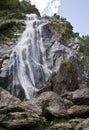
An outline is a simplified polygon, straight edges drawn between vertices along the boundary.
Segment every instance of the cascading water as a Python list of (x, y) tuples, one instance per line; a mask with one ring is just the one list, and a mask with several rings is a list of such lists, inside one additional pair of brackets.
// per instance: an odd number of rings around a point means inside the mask
[(26, 98), (28, 99), (32, 97), (33, 97), (34, 93), (43, 87), (49, 77), (51, 73), (58, 70), (62, 61), (71, 57), (75, 55), (76, 51), (66, 46), (58, 40), (59, 35), (58, 35), (54, 33), (50, 40), (49, 39), (49, 27), (50, 23), (44, 20), (39, 20), (35, 14), (29, 14), (31, 15), (26, 15), (27, 18), (26, 23), (26, 28), (22, 35), (22, 36), (18, 42), (18, 44), (13, 48), (12, 53), (10, 57), (9, 66), (9, 80), (8, 91), (9, 91), (14, 95), (22, 99), (22, 98)]
[(46, 24), (47, 26), (47, 21), (46, 23), (38, 19), (36, 15), (34, 14), (30, 14), (32, 15), (26, 15), (27, 17), (26, 24), (26, 28), (22, 35), (22, 36), (18, 43), (14, 48), (11, 55), (9, 65), (9, 78), (10, 76), (8, 90), (11, 91), (12, 94), (19, 97), (19, 93), (20, 95), (22, 90), (23, 91), (25, 95), (26, 98), (28, 99), (33, 96), (34, 92), (39, 90), (42, 85), (43, 85), (50, 75), (51, 73), (50, 69), (48, 69), (46, 55), (46, 49), (49, 44), (48, 43), (49, 41), (46, 34), (43, 31)]

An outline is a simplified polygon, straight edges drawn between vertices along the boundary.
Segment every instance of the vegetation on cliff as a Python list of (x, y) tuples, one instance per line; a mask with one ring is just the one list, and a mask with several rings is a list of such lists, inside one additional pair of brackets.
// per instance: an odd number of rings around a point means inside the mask
[(81, 38), (80, 49), (79, 53), (82, 57), (83, 61), (82, 60), (82, 65), (84, 70), (87, 70), (89, 66), (89, 35), (85, 36), (82, 36)]
[(36, 7), (34, 6), (36, 5), (31, 5), (30, 1), (27, 2), (26, 0), (21, 1), (21, 2), (18, 0), (2, 0), (4, 1), (0, 1), (0, 41), (4, 42), (5, 41), (9, 42), (10, 41), (15, 39), (15, 35), (14, 37), (15, 32), (18, 33), (23, 31), (24, 29), (24, 25), (23, 21), (25, 18), (25, 14), (28, 13), (35, 13), (39, 14), (39, 13)]
[(50, 32), (50, 36), (54, 35), (52, 34), (56, 32), (60, 34), (61, 36), (60, 35), (60, 40), (63, 42), (65, 42), (71, 38), (74, 37), (79, 36), (79, 34), (78, 33), (74, 33), (73, 31), (73, 27), (69, 21), (67, 21), (67, 19), (63, 17), (60, 17), (59, 15), (53, 14), (55, 15), (51, 17), (45, 16), (44, 18), (50, 21), (49, 32)]

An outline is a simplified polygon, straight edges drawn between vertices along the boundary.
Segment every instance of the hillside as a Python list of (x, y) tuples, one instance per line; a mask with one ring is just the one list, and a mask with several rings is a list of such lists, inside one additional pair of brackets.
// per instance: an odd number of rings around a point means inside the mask
[(39, 13), (36, 7), (34, 6), (36, 5), (31, 5), (30, 1), (28, 2), (24, 0), (21, 2), (18, 1), (20, 0), (2, 0), (4, 1), (0, 1), (0, 42), (9, 42), (14, 41), (17, 37), (17, 36), (13, 34), (17, 34), (23, 32), (23, 31), (25, 28), (25, 26), (24, 21), (26, 17), (25, 18), (25, 14), (30, 13), (35, 13), (39, 15)]
[(80, 37), (78, 33), (73, 32), (73, 27), (67, 19), (55, 14), (49, 18), (49, 16), (41, 17), (40, 16), (39, 12), (34, 5), (31, 5), (30, 1), (24, 1), (20, 2), (17, 0), (4, 0), (0, 2), (0, 130), (89, 130), (89, 36)]

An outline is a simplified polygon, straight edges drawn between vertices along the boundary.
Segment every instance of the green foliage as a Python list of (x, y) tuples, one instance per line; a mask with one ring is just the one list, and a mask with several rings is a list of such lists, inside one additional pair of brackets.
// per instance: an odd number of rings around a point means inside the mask
[(63, 63), (68, 65), (69, 63), (70, 65), (71, 61), (70, 59), (67, 59), (63, 61)]
[(47, 16), (43, 17), (51, 22), (50, 24), (50, 28), (48, 29), (52, 31), (49, 31), (51, 34), (55, 32), (51, 32), (53, 31), (51, 30), (56, 31), (61, 34), (61, 40), (64, 42), (72, 37), (76, 37), (77, 34), (73, 32), (73, 28), (70, 22), (67, 21), (66, 18), (61, 17), (61, 19), (59, 15), (54, 14), (54, 16), (50, 17)]
[(87, 70), (87, 69), (89, 66), (89, 36), (88, 35), (86, 36), (81, 37), (80, 47), (79, 56), (83, 56), (84, 57), (82, 63), (83, 69), (86, 70)]
[(74, 122), (71, 122), (72, 127), (75, 129), (75, 128), (78, 123), (73, 121)]
[(0, 10), (11, 9), (12, 10), (19, 7), (19, 0), (1, 0), (0, 3)]
[(52, 125), (58, 123), (68, 122), (67, 121), (67, 119), (65, 118), (58, 118), (56, 116), (52, 122)]
[(25, 112), (26, 118), (28, 118), (32, 117), (31, 113), (27, 111)]
[(20, 11), (22, 11), (24, 13), (37, 13), (38, 11), (36, 7), (34, 6), (36, 5), (31, 5), (30, 1), (22, 0), (24, 1), (20, 2)]
[(47, 119), (43, 116), (41, 117), (40, 118), (41, 123), (43, 123), (43, 124), (47, 122)]
[(23, 31), (24, 29), (24, 24), (20, 21), (18, 20), (22, 20), (25, 19), (25, 14), (28, 13), (35, 13), (39, 14), (39, 13), (36, 7), (34, 6), (36, 5), (31, 5), (30, 1), (28, 0), (24, 0), (20, 2), (19, 0), (0, 0), (0, 41), (5, 41), (9, 42), (14, 40), (18, 37), (13, 35), (15, 34), (13, 33), (18, 33)]
[(14, 36), (14, 33), (17, 32), (22, 32), (24, 30), (24, 26), (22, 22), (17, 21), (16, 19), (12, 19), (12, 20), (1, 21), (0, 24), (0, 41), (7, 41), (8, 42), (13, 40), (18, 36)]
[(1, 127), (0, 126), (0, 130), (7, 130), (5, 128)]

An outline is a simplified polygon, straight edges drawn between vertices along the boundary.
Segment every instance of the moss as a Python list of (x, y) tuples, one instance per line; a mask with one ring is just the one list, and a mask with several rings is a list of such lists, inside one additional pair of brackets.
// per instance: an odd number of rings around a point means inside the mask
[(24, 28), (24, 26), (23, 22), (20, 22), (15, 19), (11, 19), (13, 20), (7, 20), (1, 23), (0, 26), (0, 41), (5, 41), (9, 42), (12, 41), (17, 38), (16, 34), (15, 36), (14, 33), (18, 33), (23, 32)]
[(75, 129), (75, 128), (78, 123), (76, 122), (71, 122), (72, 127)]
[(40, 119), (41, 123), (43, 123), (43, 124), (47, 122), (47, 119), (43, 116), (41, 116)]
[(31, 113), (27, 111), (25, 112), (26, 118), (28, 118), (32, 117)]
[(71, 60), (69, 59), (67, 59), (62, 62), (67, 65), (71, 63)]
[(67, 121), (67, 119), (65, 118), (58, 118), (56, 116), (52, 122), (52, 125), (58, 123), (68, 122)]
[(7, 130), (5, 128), (1, 127), (0, 126), (0, 130)]

